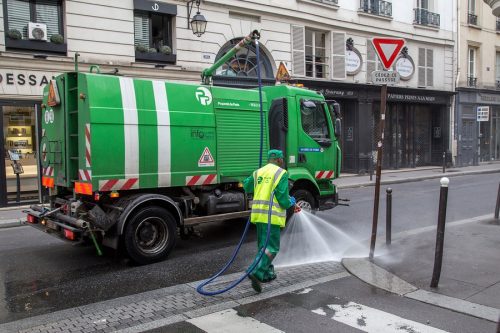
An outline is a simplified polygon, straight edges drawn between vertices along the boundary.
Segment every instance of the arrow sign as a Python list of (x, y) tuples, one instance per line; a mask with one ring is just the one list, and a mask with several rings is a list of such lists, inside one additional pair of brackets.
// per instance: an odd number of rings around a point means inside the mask
[(397, 38), (373, 38), (372, 43), (376, 51), (378, 56), (384, 67), (387, 71), (390, 67), (391, 68), (398, 55), (405, 44), (405, 40)]

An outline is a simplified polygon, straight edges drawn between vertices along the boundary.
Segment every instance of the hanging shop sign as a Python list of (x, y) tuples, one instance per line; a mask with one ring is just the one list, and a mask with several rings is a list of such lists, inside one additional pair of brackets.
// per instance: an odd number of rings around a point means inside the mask
[(485, 122), (489, 121), (489, 113), (490, 107), (488, 106), (478, 106), (477, 109), (477, 121), (480, 122)]
[(404, 57), (400, 57), (396, 62), (395, 67), (396, 72), (400, 74), (400, 79), (406, 81), (411, 79), (415, 71), (415, 67), (412, 59), (408, 56)]
[(362, 65), (362, 57), (360, 53), (355, 49), (351, 49), (353, 50), (346, 50), (345, 60), (346, 68), (346, 74), (349, 75), (355, 75), (361, 71)]
[(11, 95), (15, 95), (42, 96), (45, 85), (47, 85), (54, 76), (58, 75), (59, 73), (35, 71), (29, 71), (5, 69), (0, 69), (0, 94)]

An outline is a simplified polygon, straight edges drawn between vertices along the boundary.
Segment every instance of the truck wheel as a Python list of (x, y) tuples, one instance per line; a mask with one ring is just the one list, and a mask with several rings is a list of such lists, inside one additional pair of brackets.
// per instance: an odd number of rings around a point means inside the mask
[(300, 190), (294, 191), (291, 195), (295, 197), (298, 206), (302, 209), (308, 212), (312, 212), (314, 211), (315, 203), (314, 199), (312, 195), (309, 191), (301, 189)]
[(173, 216), (163, 208), (154, 206), (144, 208), (137, 212), (130, 220), (126, 227), (124, 237), (124, 242), (125, 248), (130, 258), (137, 264), (147, 264), (160, 261), (164, 259), (174, 247), (176, 242), (176, 222)]

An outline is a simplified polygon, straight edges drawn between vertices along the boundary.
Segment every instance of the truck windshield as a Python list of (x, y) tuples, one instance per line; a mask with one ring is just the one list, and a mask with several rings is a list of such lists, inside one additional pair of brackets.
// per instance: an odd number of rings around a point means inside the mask
[(309, 135), (313, 139), (319, 143), (329, 142), (331, 138), (325, 109), (320, 101), (302, 100), (301, 103), (301, 117), (302, 127), (305, 133)]

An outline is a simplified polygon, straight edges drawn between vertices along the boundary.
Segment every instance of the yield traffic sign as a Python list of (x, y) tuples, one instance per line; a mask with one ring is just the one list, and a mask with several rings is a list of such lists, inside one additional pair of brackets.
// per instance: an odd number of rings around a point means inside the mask
[(382, 63), (385, 69), (388, 70), (393, 64), (405, 43), (405, 39), (395, 38), (373, 38), (372, 41), (374, 47), (376, 51), (378, 56)]

